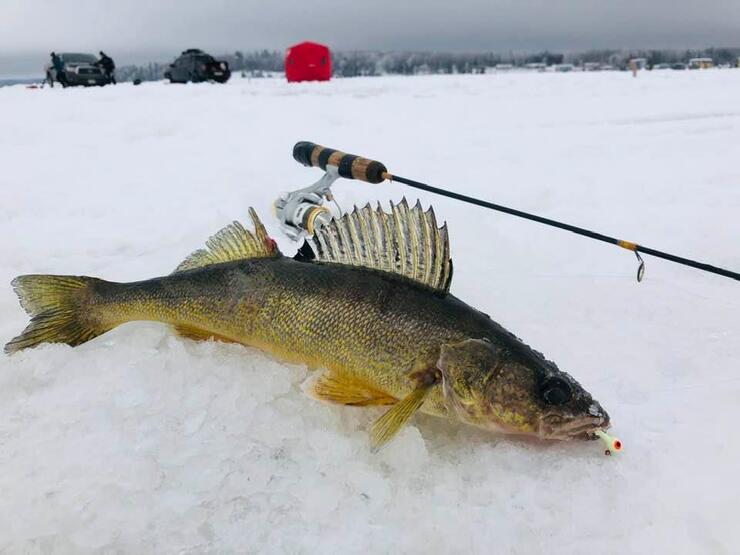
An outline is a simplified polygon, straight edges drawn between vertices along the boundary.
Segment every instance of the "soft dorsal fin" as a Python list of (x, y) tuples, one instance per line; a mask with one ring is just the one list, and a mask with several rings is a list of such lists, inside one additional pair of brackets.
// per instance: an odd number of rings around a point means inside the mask
[(361, 209), (355, 208), (352, 212), (319, 227), (311, 239), (318, 262), (334, 263), (369, 268), (401, 275), (417, 283), (445, 293), (449, 290), (452, 272), (447, 226), (438, 227), (432, 207), (425, 212), (419, 202), (411, 209), (405, 199), (395, 206), (391, 201), (391, 213), (384, 212), (379, 203), (375, 210), (369, 204)]
[(251, 232), (245, 229), (239, 222), (235, 221), (218, 232), (207, 240), (205, 249), (199, 249), (189, 256), (175, 269), (174, 273), (226, 262), (256, 258), (266, 258), (278, 256), (280, 252), (275, 241), (270, 237), (253, 208), (249, 207), (249, 214), (254, 226), (255, 231)]

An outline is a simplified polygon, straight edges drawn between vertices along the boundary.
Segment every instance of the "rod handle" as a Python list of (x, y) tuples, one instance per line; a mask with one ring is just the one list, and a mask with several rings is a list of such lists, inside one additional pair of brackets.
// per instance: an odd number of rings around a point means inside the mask
[(388, 173), (386, 166), (380, 162), (355, 155), (348, 154), (307, 141), (302, 141), (295, 144), (293, 151), (293, 156), (296, 161), (306, 166), (318, 167), (326, 171), (327, 165), (336, 166), (340, 176), (350, 179), (356, 179), (375, 184), (380, 183), (386, 179), (384, 175)]

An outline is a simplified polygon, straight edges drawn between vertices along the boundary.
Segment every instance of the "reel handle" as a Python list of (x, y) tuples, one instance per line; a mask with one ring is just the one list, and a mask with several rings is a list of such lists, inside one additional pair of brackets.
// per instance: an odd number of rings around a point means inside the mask
[(318, 167), (325, 171), (328, 165), (337, 167), (340, 176), (350, 179), (356, 179), (375, 184), (382, 183), (387, 177), (388, 171), (385, 165), (377, 161), (350, 154), (345, 153), (306, 141), (302, 141), (295, 144), (293, 151), (293, 156), (296, 161), (306, 166)]

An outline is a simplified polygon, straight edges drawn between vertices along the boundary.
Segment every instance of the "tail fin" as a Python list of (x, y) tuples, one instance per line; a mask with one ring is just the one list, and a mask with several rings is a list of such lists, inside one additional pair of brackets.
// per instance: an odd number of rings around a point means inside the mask
[(90, 287), (93, 283), (103, 281), (90, 277), (43, 275), (23, 275), (14, 279), (12, 284), (22, 306), (31, 317), (31, 321), (24, 331), (5, 345), (5, 352), (9, 354), (44, 343), (65, 343), (72, 346), (76, 346), (108, 331), (108, 329), (99, 329), (89, 317), (87, 306), (92, 292)]

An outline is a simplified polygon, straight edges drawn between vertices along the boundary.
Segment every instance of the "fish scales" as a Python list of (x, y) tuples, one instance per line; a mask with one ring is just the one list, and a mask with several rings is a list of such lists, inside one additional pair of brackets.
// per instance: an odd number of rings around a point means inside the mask
[[(394, 276), (348, 266), (299, 263), (288, 257), (219, 264), (159, 278), (128, 284), (96, 282), (89, 300), (89, 313), (97, 315), (96, 325), (108, 327), (132, 320), (151, 320), (198, 329), (215, 336), (262, 349), (283, 360), (306, 364), (314, 368), (330, 368), (353, 373), (397, 398), (410, 392), (412, 383), (405, 374), (420, 361), (433, 365), (438, 358), (440, 344), (460, 341), (467, 337), (486, 337), (496, 341), (496, 327), (488, 317), (450, 295), (441, 297)], [(435, 413), (440, 413), (438, 402)]]

